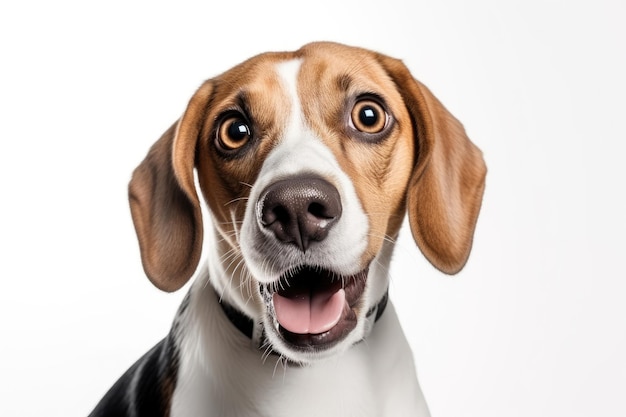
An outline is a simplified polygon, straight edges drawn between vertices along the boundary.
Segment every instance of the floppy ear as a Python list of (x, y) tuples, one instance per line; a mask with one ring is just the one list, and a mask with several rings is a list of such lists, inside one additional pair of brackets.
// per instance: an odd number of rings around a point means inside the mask
[(200, 260), (203, 234), (201, 211), (193, 174), (196, 144), (201, 127), (202, 119), (211, 90), (210, 83), (205, 83), (192, 98), (182, 118), (167, 130), (163, 135), (152, 147), (144, 160), (135, 170), (129, 185), (129, 198), (132, 217), (138, 238), (144, 271), (154, 285), (165, 291), (175, 291), (184, 285), (194, 273)]
[(481, 152), (468, 138), (462, 125), (439, 101), (426, 87), (414, 79), (402, 62), (391, 58), (383, 57), (383, 64), (398, 87), (413, 120), (416, 145), (416, 161), (407, 191), (409, 221), (414, 239), (422, 252), (433, 265), (443, 272), (450, 274), (458, 273), (465, 265), (471, 249), (474, 231), (482, 200), (485, 184), (486, 168)]

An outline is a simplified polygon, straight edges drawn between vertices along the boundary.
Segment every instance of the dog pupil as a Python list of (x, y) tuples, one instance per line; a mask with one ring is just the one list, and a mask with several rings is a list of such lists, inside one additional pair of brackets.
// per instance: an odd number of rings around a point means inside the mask
[(228, 130), (228, 133), (231, 138), (235, 140), (242, 140), (246, 138), (250, 133), (247, 124), (242, 121), (233, 121)]
[(373, 108), (368, 106), (369, 107), (364, 107), (360, 112), (359, 116), (360, 120), (364, 125), (368, 126), (372, 126), (376, 124), (378, 119), (378, 115), (377, 114)]

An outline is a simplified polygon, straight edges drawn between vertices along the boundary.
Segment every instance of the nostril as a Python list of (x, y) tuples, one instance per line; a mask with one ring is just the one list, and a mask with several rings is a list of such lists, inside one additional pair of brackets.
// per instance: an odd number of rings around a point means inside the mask
[(328, 211), (326, 206), (322, 204), (317, 202), (314, 202), (309, 205), (308, 209), (308, 213), (319, 219), (330, 219), (334, 217), (334, 216), (327, 213)]
[(283, 206), (276, 206), (272, 211), (275, 217), (276, 221), (283, 222), (289, 222), (291, 217), (288, 210)]
[(273, 223), (278, 222), (283, 224), (287, 224), (291, 221), (291, 217), (288, 210), (284, 206), (280, 205), (277, 205), (267, 210), (263, 210), (261, 219), (264, 226), (267, 226)]

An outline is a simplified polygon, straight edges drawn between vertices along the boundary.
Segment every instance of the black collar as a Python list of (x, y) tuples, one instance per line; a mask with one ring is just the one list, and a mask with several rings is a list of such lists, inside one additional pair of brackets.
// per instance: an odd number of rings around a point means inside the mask
[[(224, 312), (232, 324), (242, 333), (252, 340), (254, 328), (254, 324), (253, 320), (229, 304), (220, 299), (219, 302)], [(367, 312), (366, 317), (368, 318), (375, 314), (374, 322), (378, 321), (384, 312), (388, 302), (388, 289), (378, 303)]]

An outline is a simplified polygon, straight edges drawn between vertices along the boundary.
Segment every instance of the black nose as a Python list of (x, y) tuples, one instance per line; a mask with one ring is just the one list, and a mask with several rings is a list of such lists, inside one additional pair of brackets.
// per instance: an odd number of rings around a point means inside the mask
[(318, 177), (300, 177), (277, 181), (269, 186), (262, 195), (259, 206), (262, 226), (273, 232), (277, 239), (286, 243), (292, 243), (305, 252), (312, 241), (321, 241), (326, 238), (329, 231), (341, 215), (342, 209), (339, 192), (332, 184)]

